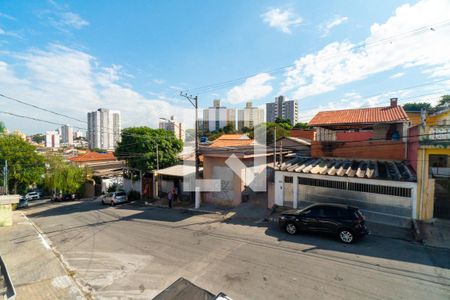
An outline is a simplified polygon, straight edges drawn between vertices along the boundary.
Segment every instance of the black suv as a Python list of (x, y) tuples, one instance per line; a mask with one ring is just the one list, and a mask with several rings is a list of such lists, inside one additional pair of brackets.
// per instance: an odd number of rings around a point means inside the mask
[(344, 243), (351, 243), (356, 239), (369, 233), (365, 225), (365, 218), (357, 207), (337, 204), (315, 204), (300, 210), (290, 210), (282, 213), (278, 220), (280, 227), (284, 229), (288, 233), (292, 235), (300, 231), (308, 231), (329, 233), (334, 234)]

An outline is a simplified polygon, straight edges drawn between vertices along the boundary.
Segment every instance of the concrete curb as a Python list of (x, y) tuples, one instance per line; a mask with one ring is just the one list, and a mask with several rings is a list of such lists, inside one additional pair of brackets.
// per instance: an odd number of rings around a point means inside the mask
[(30, 219), (21, 211), (22, 216), (30, 223), (38, 234), (42, 241), (45, 247), (50, 251), (51, 251), (61, 265), (64, 270), (66, 274), (72, 281), (73, 287), (75, 287), (84, 299), (93, 299), (92, 291), (91, 291), (90, 287), (84, 285), (82, 281), (76, 276), (76, 271), (72, 269), (69, 264), (64, 258), (62, 254), (54, 247), (51, 241), (41, 229)]
[(11, 279), (6, 265), (1, 256), (0, 257), (0, 276), (3, 276), (5, 282), (6, 288), (6, 294), (4, 295), (4, 299), (7, 300), (15, 300), (16, 298), (16, 292), (13, 283)]
[(207, 210), (191, 208), (176, 207), (170, 208), (164, 205), (155, 204), (147, 202), (145, 202), (145, 206), (149, 206), (154, 207), (168, 209), (174, 209), (176, 210), (197, 213), (213, 214), (222, 215), (226, 215), (228, 212), (211, 211)]

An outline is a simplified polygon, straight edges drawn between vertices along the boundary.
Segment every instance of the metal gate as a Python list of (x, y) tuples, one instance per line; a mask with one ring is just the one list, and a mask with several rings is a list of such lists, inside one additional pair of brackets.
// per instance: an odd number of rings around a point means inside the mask
[(288, 207), (293, 207), (293, 177), (291, 176), (286, 176), (284, 177), (283, 192), (283, 206)]
[(450, 177), (435, 177), (435, 187), (434, 210), (434, 218), (450, 219)]

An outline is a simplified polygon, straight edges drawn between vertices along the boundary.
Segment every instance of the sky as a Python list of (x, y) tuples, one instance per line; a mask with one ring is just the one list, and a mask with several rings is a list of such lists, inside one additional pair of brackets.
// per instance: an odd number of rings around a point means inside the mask
[[(85, 129), (87, 112), (103, 107), (121, 111), (123, 127), (144, 125), (155, 127), (160, 119), (173, 115), (193, 128), (194, 113), (191, 104), (179, 95), (181, 90), (198, 96), (201, 108), (211, 106), (213, 99), (220, 98), (226, 107), (242, 108), (248, 100), (262, 107), (280, 94), (299, 101), (300, 122), (309, 121), (319, 110), (327, 110), (388, 105), (390, 97), (398, 97), (400, 103), (419, 101), (436, 103), (442, 95), (450, 92), (450, 0), (396, 1), (284, 1), (232, 0), (203, 1), (195, 0), (114, 1), (106, 0), (52, 1), (0, 0), (0, 94), (69, 116), (74, 119), (59, 116), (0, 97), (0, 110)], [(28, 134), (55, 129), (56, 125), (14, 117), (0, 113), (0, 118), (10, 130), (19, 129)]]

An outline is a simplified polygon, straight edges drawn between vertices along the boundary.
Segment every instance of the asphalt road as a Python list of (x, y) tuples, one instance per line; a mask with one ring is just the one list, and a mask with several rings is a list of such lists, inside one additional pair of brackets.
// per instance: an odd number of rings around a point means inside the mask
[(235, 299), (450, 299), (450, 250), (427, 247), (413, 242), (376, 236), (369, 236), (351, 245), (344, 245), (330, 237), (305, 234), (292, 237), (282, 232), (272, 224), (255, 224), (250, 226), (236, 222), (223, 222), (221, 215), (207, 214), (196, 214), (166, 209), (128, 205), (113, 207), (102, 206), (96, 201), (85, 202), (49, 203), (24, 210), (28, 216), (48, 237), (70, 267), (74, 270), (76, 277), (96, 298), (131, 299), (150, 299), (181, 276), (214, 293), (224, 292)]

